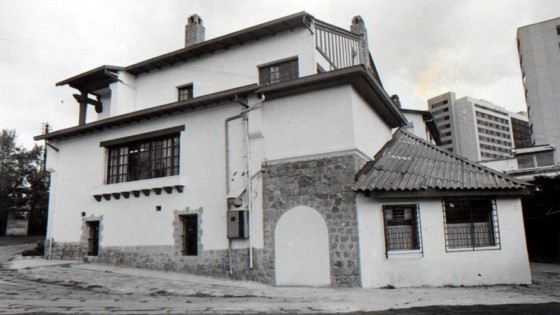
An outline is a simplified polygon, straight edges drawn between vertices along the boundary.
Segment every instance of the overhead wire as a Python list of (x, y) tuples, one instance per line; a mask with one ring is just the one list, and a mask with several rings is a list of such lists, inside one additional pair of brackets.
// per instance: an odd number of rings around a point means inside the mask
[[(73, 47), (62, 47), (56, 44), (53, 45), (52, 43), (38, 40), (10, 35), (2, 34), (0, 32), (0, 41), (4, 41), (22, 44), (34, 45), (45, 48), (66, 52), (78, 52), (83, 53), (100, 58), (113, 58), (121, 60), (125, 62), (130, 63), (133, 58), (134, 57), (121, 55), (99, 54), (94, 53), (90, 50)], [(183, 70), (215, 74), (234, 77), (241, 77), (255, 79), (257, 75), (249, 75), (232, 72), (216, 70), (205, 68), (189, 66), (177, 66), (174, 68)]]

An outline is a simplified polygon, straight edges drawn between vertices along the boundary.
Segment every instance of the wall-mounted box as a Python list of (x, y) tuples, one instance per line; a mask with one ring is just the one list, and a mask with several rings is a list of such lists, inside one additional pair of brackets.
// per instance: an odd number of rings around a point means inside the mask
[(228, 235), (227, 233), (229, 239), (244, 239), (248, 238), (249, 234), (249, 227), (248, 229), (249, 221), (249, 216), (247, 210), (234, 210), (227, 212), (227, 221)]

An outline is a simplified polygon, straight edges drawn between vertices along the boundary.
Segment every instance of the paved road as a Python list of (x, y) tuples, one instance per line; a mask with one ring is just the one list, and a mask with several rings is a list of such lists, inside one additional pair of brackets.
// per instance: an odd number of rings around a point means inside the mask
[[(0, 270), (0, 314), (18, 314), (23, 313), (46, 314), (76, 313), (87, 314), (242, 314), (275, 314), (304, 313), (325, 314), (337, 312), (348, 312), (352, 314), (554, 314), (560, 314), (560, 304), (551, 302), (558, 302), (559, 284), (557, 269), (542, 268), (535, 278), (539, 284), (531, 286), (502, 286), (478, 288), (428, 288), (385, 290), (353, 289), (339, 290), (324, 288), (278, 288), (255, 283), (245, 283), (134, 269), (113, 268), (96, 265), (74, 265), (23, 269), (18, 271)], [(24, 250), (24, 245), (0, 247), (0, 259), (4, 259), (18, 251)], [(534, 303), (528, 304), (489, 306), (474, 305), (468, 306), (430, 306), (439, 302), (450, 304)], [(371, 312), (357, 312), (361, 310), (374, 310), (389, 309), (385, 311)]]

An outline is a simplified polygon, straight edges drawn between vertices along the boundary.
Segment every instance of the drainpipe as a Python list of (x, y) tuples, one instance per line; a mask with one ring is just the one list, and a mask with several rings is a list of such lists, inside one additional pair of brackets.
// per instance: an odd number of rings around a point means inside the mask
[(263, 104), (265, 100), (264, 94), (261, 99), (256, 103), (251, 106), (242, 112), (243, 117), (244, 115), (245, 126), (245, 130), (247, 165), (247, 175), (248, 183), (247, 192), (248, 196), (249, 228), (249, 268), (253, 270), (253, 204), (252, 182), (251, 169), (251, 155), (249, 133), (249, 112), (257, 108)]
[[(229, 178), (228, 178), (230, 169), (229, 160), (229, 156), (230, 152), (229, 147), (229, 133), (228, 124), (232, 121), (243, 117), (245, 124), (245, 133), (246, 147), (247, 161), (246, 165), (247, 169), (248, 187), (247, 187), (249, 215), (249, 265), (250, 269), (253, 269), (253, 240), (252, 236), (253, 232), (252, 215), (253, 204), (252, 199), (252, 180), (250, 168), (250, 156), (249, 133), (249, 124), (248, 113), (262, 105), (265, 100), (264, 94), (258, 102), (250, 106), (237, 98), (234, 100), (245, 108), (240, 114), (230, 117), (225, 120), (225, 142), (226, 174), (226, 194), (229, 194), (230, 188)], [(229, 239), (228, 249), (229, 257), (229, 273), (231, 277), (233, 271), (232, 253), (232, 240)], [(226, 211), (229, 211), (229, 204), (228, 207)]]
[[(230, 168), (229, 163), (229, 133), (228, 124), (232, 121), (243, 117), (242, 113), (234, 116), (230, 117), (225, 120), (225, 162), (226, 174), (225, 178), (226, 184), (226, 196), (228, 195), (230, 190), (229, 173)], [(232, 249), (232, 240), (228, 238), (228, 245), (229, 267), (229, 275), (231, 276), (233, 272)], [(229, 203), (226, 208), (226, 211), (229, 211)]]

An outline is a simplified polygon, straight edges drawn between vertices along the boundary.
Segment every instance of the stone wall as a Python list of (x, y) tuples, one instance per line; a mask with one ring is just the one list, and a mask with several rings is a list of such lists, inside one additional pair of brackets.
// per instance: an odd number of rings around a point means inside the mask
[[(354, 154), (350, 154), (342, 156), (328, 157), (293, 162), (271, 163), (263, 165), (264, 243), (265, 250), (261, 253), (261, 268), (274, 271), (274, 231), (279, 218), (287, 211), (297, 206), (307, 206), (316, 210), (323, 216), (327, 225), (329, 234), (330, 263), (331, 271), (331, 285), (337, 287), (356, 287), (360, 286), (359, 244), (355, 193), (350, 189), (354, 183), (354, 177), (361, 166), (365, 163), (364, 159)], [(266, 277), (265, 282), (274, 283), (274, 275), (271, 271)]]
[[(248, 249), (232, 249), (232, 273), (230, 277), (229, 273), (230, 269), (229, 264), (230, 263), (228, 250), (211, 250), (199, 251), (199, 256), (184, 256), (178, 253), (174, 245), (164, 246), (123, 246), (99, 247), (99, 256), (87, 256), (87, 244), (82, 242), (69, 243), (53, 242), (52, 258), (66, 260), (83, 260), (87, 262), (106, 264), (117, 266), (179, 272), (216, 277), (228, 277), (233, 279), (257, 281), (271, 283), (266, 279), (271, 279), (270, 274), (258, 267), (263, 265), (259, 249), (254, 249), (253, 253), (254, 261), (254, 268), (250, 270), (248, 259)], [(45, 250), (48, 257), (49, 247), (47, 242)]]

